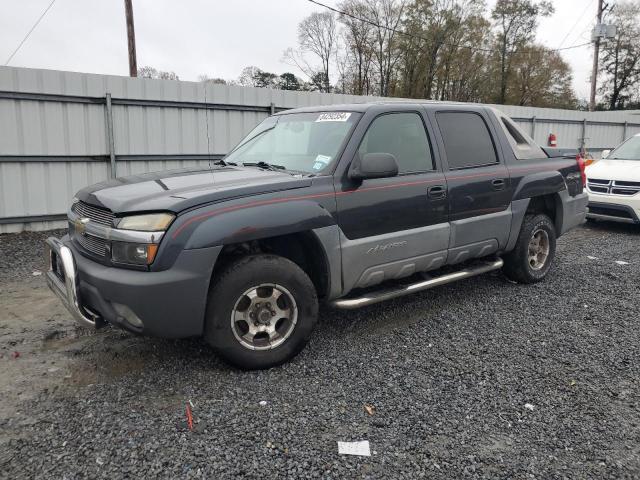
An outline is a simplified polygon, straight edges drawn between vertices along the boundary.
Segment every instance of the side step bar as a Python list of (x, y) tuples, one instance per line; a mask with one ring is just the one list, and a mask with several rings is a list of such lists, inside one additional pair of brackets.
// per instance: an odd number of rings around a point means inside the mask
[(456, 272), (447, 274), (427, 280), (418, 282), (412, 284), (370, 292), (358, 297), (337, 299), (330, 303), (333, 307), (344, 309), (355, 309), (411, 294), (482, 274), (502, 268), (504, 263), (502, 259), (498, 259), (478, 265), (472, 266)]

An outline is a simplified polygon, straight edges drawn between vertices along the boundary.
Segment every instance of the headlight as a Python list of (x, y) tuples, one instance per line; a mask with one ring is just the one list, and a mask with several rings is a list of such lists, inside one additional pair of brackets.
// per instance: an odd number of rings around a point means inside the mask
[(111, 250), (112, 262), (119, 263), (137, 265), (150, 265), (155, 258), (158, 248), (158, 244), (139, 244), (124, 242), (114, 242), (112, 244)]
[(128, 216), (124, 217), (118, 222), (117, 227), (118, 229), (143, 231), (165, 231), (171, 223), (175, 217), (175, 215), (168, 213), (155, 213), (153, 214), (149, 214)]

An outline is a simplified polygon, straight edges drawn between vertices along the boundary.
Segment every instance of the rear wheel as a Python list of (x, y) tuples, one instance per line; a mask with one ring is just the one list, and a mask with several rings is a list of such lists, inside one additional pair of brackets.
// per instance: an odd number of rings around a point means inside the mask
[(556, 231), (552, 220), (544, 214), (527, 215), (523, 222), (515, 248), (511, 252), (504, 256), (504, 273), (511, 279), (523, 283), (534, 283), (543, 280), (548, 273), (555, 255), (556, 245)]
[(214, 280), (209, 297), (205, 330), (205, 338), (221, 357), (230, 363), (241, 368), (254, 369), (268, 368), (283, 363), (297, 354), (306, 344), (316, 323), (318, 303), (314, 285), (302, 269), (290, 260), (274, 255), (256, 255), (243, 258), (226, 267)]

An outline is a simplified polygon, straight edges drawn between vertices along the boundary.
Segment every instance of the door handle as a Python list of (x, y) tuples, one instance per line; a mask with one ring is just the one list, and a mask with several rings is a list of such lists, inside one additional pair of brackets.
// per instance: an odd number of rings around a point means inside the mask
[(441, 199), (446, 198), (447, 192), (446, 186), (442, 185), (437, 185), (435, 186), (429, 187), (427, 191), (428, 195), (428, 198), (433, 199)]
[(496, 178), (498, 179), (493, 179), (491, 183), (492, 183), (492, 188), (495, 190), (502, 190), (505, 188), (506, 184), (505, 180), (500, 178)]

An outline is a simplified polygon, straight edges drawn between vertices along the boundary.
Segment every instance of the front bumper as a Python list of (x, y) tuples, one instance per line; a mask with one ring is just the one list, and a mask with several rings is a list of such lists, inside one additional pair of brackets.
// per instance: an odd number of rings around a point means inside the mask
[(640, 224), (640, 193), (632, 196), (611, 195), (589, 192), (589, 200), (587, 218), (634, 224)]
[[(47, 273), (47, 282), (52, 291), (58, 296), (77, 322), (85, 326), (95, 328), (106, 322), (136, 333), (166, 338), (180, 338), (202, 335), (209, 285), (213, 267), (222, 246), (182, 251), (171, 268), (155, 272), (130, 270), (100, 264), (80, 254), (67, 235), (61, 239), (50, 237), (47, 241), (51, 268)], [(139, 321), (132, 322), (130, 318), (132, 313)]]
[(73, 254), (70, 249), (66, 246), (58, 239), (54, 237), (49, 237), (46, 242), (48, 247), (49, 269), (46, 275), (47, 283), (49, 287), (63, 303), (78, 323), (86, 327), (94, 328), (99, 325), (99, 318), (97, 314), (88, 310), (80, 303), (79, 296), (79, 284), (75, 262)]

